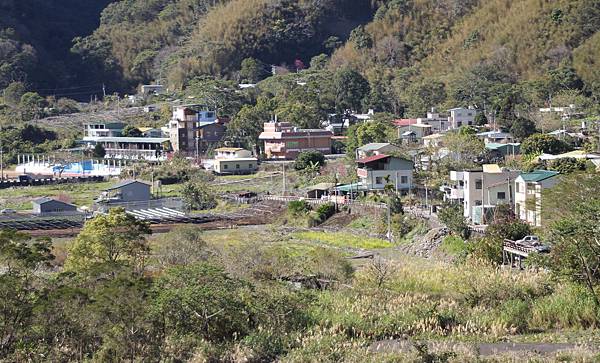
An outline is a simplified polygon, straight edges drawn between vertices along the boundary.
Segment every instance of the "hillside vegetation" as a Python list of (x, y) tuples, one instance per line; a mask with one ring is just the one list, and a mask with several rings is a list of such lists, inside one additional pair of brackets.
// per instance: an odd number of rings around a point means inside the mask
[(88, 0), (84, 1), (68, 0), (2, 0), (0, 4), (0, 88), (6, 87), (10, 82), (19, 81), (31, 83), (40, 88), (62, 87), (87, 81), (86, 76), (91, 75), (90, 69), (75, 56), (70, 53), (73, 38), (90, 34), (97, 28), (101, 11), (113, 0)]
[[(138, 84), (159, 79), (178, 89), (186, 86), (195, 76), (206, 75), (242, 80), (238, 72), (244, 59), (255, 58), (257, 71), (262, 78), (270, 75), (270, 64), (285, 64), (294, 68), (308, 66), (312, 58), (321, 54), (327, 59), (331, 54), (330, 68), (352, 67), (362, 73), (373, 87), (387, 91), (389, 100), (369, 105), (380, 110), (409, 115), (424, 113), (425, 105), (470, 104), (482, 107), (480, 100), (464, 99), (455, 95), (464, 91), (450, 88), (470, 77), (512, 84), (534, 81), (543, 92), (534, 95), (534, 101), (547, 101), (551, 95), (565, 89), (577, 89), (590, 95), (598, 94), (599, 77), (594, 70), (599, 47), (600, 5), (592, 0), (565, 1), (509, 0), (371, 0), (123, 0), (119, 1), (101, 0), (82, 2), (71, 1), (11, 0), (0, 4), (0, 88), (14, 81), (25, 81), (42, 88), (96, 82), (107, 84), (109, 91), (128, 91)], [(423, 101), (416, 105), (409, 95), (391, 91), (412, 86)], [(559, 69), (559, 87), (548, 87), (549, 78)], [(421, 84), (434, 84), (428, 94), (423, 95)], [(565, 79), (564, 70), (571, 71), (575, 79)]]

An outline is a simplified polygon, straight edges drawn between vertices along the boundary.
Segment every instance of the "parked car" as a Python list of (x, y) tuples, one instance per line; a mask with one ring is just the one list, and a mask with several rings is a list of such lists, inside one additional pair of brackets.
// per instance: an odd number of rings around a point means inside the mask
[(519, 240), (515, 241), (515, 244), (519, 246), (529, 248), (537, 250), (536, 251), (541, 253), (550, 251), (550, 247), (547, 245), (542, 244), (538, 236), (533, 235), (529, 235)]
[(0, 214), (13, 214), (17, 213), (16, 210), (12, 209), (5, 208), (7, 209), (2, 209), (0, 210)]
[(534, 243), (539, 243), (540, 241), (538, 236), (533, 235), (529, 235), (522, 238), (514, 242), (518, 245), (524, 246), (526, 247), (530, 246)]

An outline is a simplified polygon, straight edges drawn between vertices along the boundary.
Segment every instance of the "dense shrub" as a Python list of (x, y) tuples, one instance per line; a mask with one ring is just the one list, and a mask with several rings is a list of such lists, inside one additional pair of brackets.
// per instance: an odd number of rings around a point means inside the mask
[(297, 201), (292, 201), (289, 203), (287, 208), (289, 213), (293, 216), (301, 216), (307, 214), (311, 209), (311, 207), (309, 203), (305, 201), (301, 200)]

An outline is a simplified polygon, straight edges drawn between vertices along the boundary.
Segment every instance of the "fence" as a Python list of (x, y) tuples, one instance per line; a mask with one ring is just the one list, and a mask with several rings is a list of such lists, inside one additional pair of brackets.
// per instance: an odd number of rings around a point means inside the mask
[(13, 187), (38, 186), (42, 185), (65, 184), (71, 183), (94, 182), (102, 182), (107, 179), (103, 176), (87, 176), (85, 177), (72, 177), (50, 178), (44, 178), (24, 180), (18, 180), (14, 179), (8, 180), (4, 180), (0, 181), (0, 189), (5, 189)]
[[(307, 198), (296, 196), (285, 196), (265, 195), (249, 198), (254, 201), (276, 201), (286, 203), (293, 201), (297, 201), (302, 200), (310, 204), (315, 205), (329, 204), (333, 204), (336, 202), (327, 199), (323, 199)], [(338, 205), (343, 206), (359, 207), (368, 208), (380, 209), (384, 210), (387, 209), (387, 204), (383, 203), (369, 202), (358, 201), (346, 199), (338, 200)], [(244, 199), (238, 197), (232, 199), (236, 201), (240, 201)]]

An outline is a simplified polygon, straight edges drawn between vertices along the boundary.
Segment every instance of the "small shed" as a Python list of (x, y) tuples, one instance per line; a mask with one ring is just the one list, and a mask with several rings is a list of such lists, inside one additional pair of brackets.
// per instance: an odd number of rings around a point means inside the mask
[(126, 180), (116, 184), (110, 188), (106, 189), (106, 192), (109, 196), (110, 200), (122, 202), (148, 201), (152, 199), (151, 189), (151, 185), (147, 183), (136, 180)]
[(306, 189), (306, 194), (307, 198), (319, 199), (320, 198), (324, 195), (325, 195), (337, 185), (334, 183), (320, 183), (315, 185), (314, 185)]
[(61, 214), (73, 213), (77, 212), (77, 206), (58, 200), (51, 198), (46, 197), (42, 197), (32, 201), (33, 207), (33, 213), (38, 215), (55, 214)]

